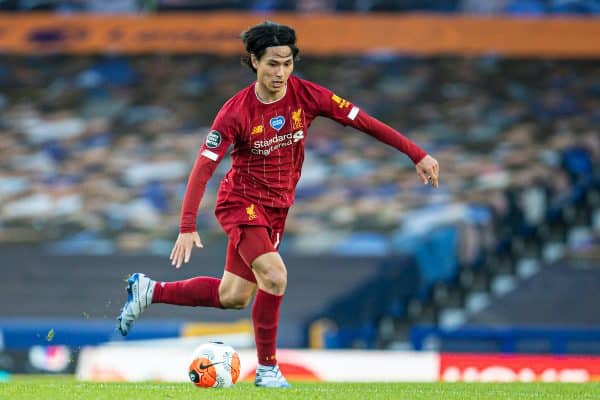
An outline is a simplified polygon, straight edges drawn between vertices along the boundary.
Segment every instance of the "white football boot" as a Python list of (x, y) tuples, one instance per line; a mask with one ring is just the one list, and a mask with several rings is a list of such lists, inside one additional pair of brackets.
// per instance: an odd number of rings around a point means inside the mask
[(256, 370), (255, 381), (255, 386), (259, 387), (274, 388), (290, 388), (291, 386), (282, 374), (278, 366), (279, 365), (271, 366), (265, 366), (259, 364)]
[(127, 285), (128, 298), (124, 305), (118, 318), (118, 328), (122, 335), (125, 336), (129, 333), (135, 321), (141, 314), (152, 302), (154, 288), (155, 282), (145, 275), (141, 273), (134, 273), (127, 279), (128, 287)]

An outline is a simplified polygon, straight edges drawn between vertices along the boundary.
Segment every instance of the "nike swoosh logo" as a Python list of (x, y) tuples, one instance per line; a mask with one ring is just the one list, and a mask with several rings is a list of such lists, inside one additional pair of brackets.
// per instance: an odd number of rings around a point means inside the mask
[(200, 363), (199, 368), (201, 370), (203, 370), (211, 367), (212, 366), (219, 364), (221, 364), (224, 362), (218, 362), (216, 363), (206, 364)]

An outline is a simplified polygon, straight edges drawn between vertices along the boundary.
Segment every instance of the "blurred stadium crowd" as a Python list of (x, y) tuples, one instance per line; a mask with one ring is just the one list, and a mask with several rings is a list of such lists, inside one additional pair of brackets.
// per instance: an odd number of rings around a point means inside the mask
[(22, 11), (37, 10), (49, 10), (66, 13), (73, 12), (122, 12), (155, 11), (161, 12), (199, 10), (244, 10), (260, 12), (269, 11), (329, 12), (338, 11), (371, 12), (432, 12), (453, 13), (460, 12), (482, 14), (508, 14), (527, 15), (560, 14), (596, 14), (600, 12), (600, 1), (596, 0), (488, 0), (484, 1), (474, 0), (297, 0), (140, 0), (0, 0), (0, 10)]
[[(297, 64), (296, 73), (328, 87), (409, 136), (437, 158), (441, 166), (441, 187), (436, 191), (420, 182), (409, 159), (363, 134), (322, 119), (314, 123), (306, 142), (307, 156), (295, 206), (288, 219), (286, 249), (303, 252), (384, 255), (402, 249), (404, 238), (444, 224), (461, 224), (467, 227), (462, 233), (461, 262), (475, 261), (483, 244), (495, 245), (502, 227), (535, 226), (547, 219), (549, 211), (577, 195), (576, 187), (592, 185), (600, 156), (600, 72), (593, 62), (506, 60), (493, 57), (416, 59), (375, 54), (363, 57), (305, 58)], [(178, 230), (179, 211), (187, 176), (203, 138), (220, 104), (254, 78), (235, 57), (158, 55), (142, 57), (4, 57), (0, 70), (0, 243), (42, 243), (61, 253), (110, 253), (118, 251), (168, 252)], [(212, 214), (216, 187), (229, 166), (225, 160), (210, 183), (199, 214), (199, 232), (209, 241), (223, 236)]]

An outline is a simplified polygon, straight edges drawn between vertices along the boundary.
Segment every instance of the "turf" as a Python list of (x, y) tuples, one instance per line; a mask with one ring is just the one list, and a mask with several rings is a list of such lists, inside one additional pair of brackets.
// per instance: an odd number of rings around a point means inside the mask
[(579, 400), (600, 399), (600, 384), (596, 383), (583, 384), (537, 383), (522, 384), (438, 383), (376, 383), (372, 384), (358, 383), (293, 383), (293, 388), (285, 390), (261, 389), (253, 387), (250, 383), (241, 383), (230, 389), (198, 389), (186, 383), (87, 383), (61, 378), (19, 378), (7, 383), (0, 383), (0, 399), (78, 399), (110, 400), (141, 399), (147, 400), (160, 399), (282, 399), (290, 400), (299, 399), (342, 399), (346, 400), (383, 399), (427, 400), (434, 399), (452, 400), (475, 399), (543, 399), (575, 399)]

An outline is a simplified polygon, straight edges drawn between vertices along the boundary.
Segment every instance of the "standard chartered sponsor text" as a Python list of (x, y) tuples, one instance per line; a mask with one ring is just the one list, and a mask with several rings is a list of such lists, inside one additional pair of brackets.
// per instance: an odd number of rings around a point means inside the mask
[(270, 154), (270, 153), (283, 147), (289, 146), (303, 138), (303, 131), (298, 131), (296, 132), (292, 132), (282, 135), (275, 136), (267, 140), (258, 140), (253, 142), (251, 152), (256, 155), (262, 155), (266, 156)]

